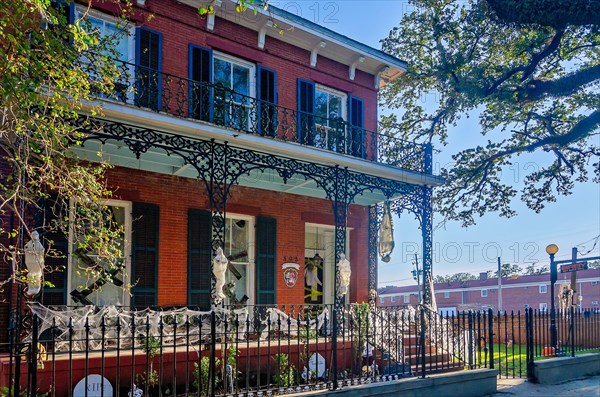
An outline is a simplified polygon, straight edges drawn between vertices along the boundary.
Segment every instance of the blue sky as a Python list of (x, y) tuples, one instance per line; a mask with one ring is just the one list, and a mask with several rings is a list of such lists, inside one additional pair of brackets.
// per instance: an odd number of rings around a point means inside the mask
[[(558, 202), (549, 204), (539, 215), (528, 209), (516, 199), (514, 205), (519, 215), (510, 219), (500, 218), (497, 214), (491, 213), (478, 220), (477, 225), (466, 229), (455, 223), (450, 223), (434, 231), (434, 274), (450, 274), (462, 271), (474, 273), (496, 269), (496, 257), (501, 256), (503, 263), (518, 263), (522, 268), (533, 262), (538, 266), (547, 265), (549, 260), (544, 248), (551, 243), (556, 243), (560, 248), (557, 259), (571, 258), (571, 247), (578, 246), (582, 252), (592, 249), (594, 241), (590, 241), (600, 234), (600, 186), (590, 182), (578, 185), (571, 196), (558, 198)], [(380, 48), (379, 40), (385, 37), (400, 20), (403, 12), (410, 10), (409, 2), (392, 0), (360, 0), (322, 1), (307, 0), (303, 1), (270, 1), (275, 5), (376, 48)], [(396, 246), (389, 264), (379, 263), (379, 286), (414, 284), (410, 273), (415, 250), (420, 254), (421, 238), (417, 223), (409, 216), (404, 216), (394, 222)], [(437, 166), (448, 164), (453, 153), (480, 140), (476, 114), (451, 130), (451, 146), (435, 148), (443, 151), (433, 159)], [(545, 153), (518, 157), (513, 168), (506, 171), (505, 178), (518, 187), (525, 172), (543, 162)], [(588, 256), (600, 256), (600, 241)], [(438, 226), (441, 220), (437, 216), (434, 223)], [(433, 96), (425, 100), (436, 100)]]

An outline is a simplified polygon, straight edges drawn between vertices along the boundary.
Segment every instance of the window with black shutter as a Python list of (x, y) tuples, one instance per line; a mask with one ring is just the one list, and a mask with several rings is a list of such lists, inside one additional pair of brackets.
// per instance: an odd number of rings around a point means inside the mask
[(202, 310), (206, 310), (210, 309), (211, 301), (211, 284), (212, 280), (211, 267), (211, 212), (204, 210), (189, 209), (188, 214), (188, 305), (197, 306)]
[(139, 26), (136, 30), (136, 57), (137, 61), (136, 72), (136, 93), (135, 100), (137, 106), (146, 107), (155, 110), (161, 110), (161, 83), (162, 79), (161, 72), (161, 52), (162, 34)]
[(258, 116), (260, 120), (258, 124), (260, 129), (259, 133), (264, 136), (269, 136), (274, 137), (276, 132), (277, 124), (277, 108), (276, 75), (275, 71), (270, 70), (266, 68), (260, 67), (258, 69), (258, 91), (259, 105)]
[(364, 158), (366, 153), (365, 148), (364, 114), (364, 103), (362, 99), (351, 96), (349, 98), (350, 120), (349, 147), (351, 155)]
[(315, 111), (315, 86), (313, 82), (298, 79), (298, 127), (298, 143), (314, 146), (315, 134), (315, 119), (314, 115)]
[(256, 262), (257, 296), (256, 303), (260, 305), (276, 304), (276, 238), (277, 226), (275, 218), (263, 217), (256, 218), (256, 247), (257, 245)]
[(135, 307), (145, 307), (157, 305), (158, 265), (159, 206), (146, 203), (133, 203), (133, 209), (132, 236), (132, 280), (135, 284), (133, 288), (133, 296), (132, 305)]
[(209, 85), (211, 81), (212, 51), (208, 49), (192, 45), (190, 45), (189, 52), (189, 77), (191, 81), (189, 89), (189, 99), (190, 107), (189, 111), (192, 118), (208, 121), (212, 120), (211, 113), (211, 91)]

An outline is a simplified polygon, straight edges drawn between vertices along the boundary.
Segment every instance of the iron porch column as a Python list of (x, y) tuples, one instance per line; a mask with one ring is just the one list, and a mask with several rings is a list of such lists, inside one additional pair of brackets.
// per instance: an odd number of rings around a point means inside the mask
[[(423, 304), (431, 308), (433, 300), (433, 292), (431, 289), (432, 267), (432, 254), (433, 244), (432, 239), (433, 219), (432, 188), (424, 185), (421, 189), (421, 217), (422, 239), (423, 244), (422, 248), (423, 262)], [(425, 159), (424, 157), (425, 166), (424, 170), (426, 174), (432, 174), (433, 170), (432, 149), (432, 144), (426, 144), (424, 149), (425, 153)]]

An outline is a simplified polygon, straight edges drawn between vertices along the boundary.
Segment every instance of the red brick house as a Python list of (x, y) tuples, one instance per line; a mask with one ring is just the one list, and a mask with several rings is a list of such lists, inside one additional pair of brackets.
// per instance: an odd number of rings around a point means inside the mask
[[(438, 311), (452, 313), (459, 311), (472, 310), (480, 311), (489, 309), (498, 310), (499, 297), (497, 278), (487, 278), (483, 272), (480, 279), (461, 282), (439, 283), (434, 284), (435, 295)], [(509, 312), (519, 312), (523, 313), (525, 308), (530, 308), (543, 311), (551, 308), (550, 283), (550, 273), (541, 275), (524, 275), (516, 277), (505, 277), (501, 279), (502, 289), (502, 310)], [(590, 269), (577, 272), (577, 293), (581, 298), (579, 306), (586, 309), (600, 310), (600, 269)], [(416, 305), (418, 301), (418, 286), (390, 287), (379, 289), (379, 306), (395, 306)], [(570, 285), (571, 279), (570, 273), (559, 274), (555, 287), (557, 294), (561, 285)], [(556, 307), (559, 308), (559, 302), (555, 301)]]
[[(216, 1), (214, 15), (199, 15), (200, 0), (137, 0), (127, 22), (116, 17), (117, 8), (111, 2), (93, 1), (86, 18), (103, 34), (118, 34), (116, 63), (124, 70), (114, 98), (100, 98), (103, 112), (93, 120), (100, 129), (87, 138), (83, 147), (74, 149), (82, 160), (94, 161), (99, 150), (114, 167), (107, 174), (107, 184), (115, 193), (107, 203), (115, 221), (124, 227), (124, 270), (117, 276), (134, 285), (130, 294), (108, 282), (100, 289), (82, 288), (76, 269), (78, 258), (71, 254), (75, 236), (54, 239), (55, 244), (67, 254), (64, 259), (53, 259), (52, 266), (66, 269), (46, 276), (56, 287), (46, 289), (35, 299), (45, 305), (112, 305), (135, 308), (184, 306), (210, 310), (216, 294), (211, 261), (220, 247), (229, 259), (225, 305), (271, 305), (338, 304), (368, 301), (377, 286), (377, 235), (385, 201), (396, 211), (412, 211), (419, 219), (423, 230), (425, 269), (431, 267), (431, 190), (444, 181), (432, 174), (432, 147), (377, 134), (377, 95), (379, 88), (403, 74), (407, 64), (385, 53), (275, 7), (261, 7), (236, 13), (234, 1)], [(338, 260), (342, 253), (349, 260), (352, 272), (348, 294), (340, 297)], [(308, 283), (304, 266), (318, 257), (322, 261)], [(70, 3), (69, 18), (80, 18), (84, 12), (83, 4)], [(8, 314), (4, 311), (0, 322), (8, 324)]]

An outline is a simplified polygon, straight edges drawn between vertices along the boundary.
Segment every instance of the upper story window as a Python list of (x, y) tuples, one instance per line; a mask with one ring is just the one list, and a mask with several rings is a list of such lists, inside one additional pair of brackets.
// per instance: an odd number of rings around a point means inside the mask
[(343, 93), (317, 84), (315, 88), (315, 108), (316, 124), (319, 126), (331, 128), (340, 128), (339, 121), (346, 121), (346, 110), (347, 96)]
[(391, 301), (392, 303), (396, 301), (396, 296), (392, 295), (391, 297)]
[(410, 303), (410, 295), (404, 295), (403, 298), (403, 303)]
[(547, 285), (539, 285), (539, 292), (540, 294), (544, 294), (547, 293)]
[[(216, 123), (221, 124), (235, 128), (245, 130), (249, 128), (251, 120), (251, 115), (256, 113), (253, 109), (255, 94), (255, 66), (251, 63), (246, 62), (224, 54), (214, 53), (213, 58), (213, 83), (218, 86), (215, 90), (214, 107), (214, 119)], [(222, 87), (226, 90), (220, 92), (218, 87)]]
[(488, 295), (488, 290), (486, 289), (482, 289), (481, 292), (481, 297), (487, 297)]
[(384, 304), (385, 302), (385, 298), (384, 297), (380, 297), (379, 299), (381, 304)]
[(443, 295), (445, 299), (448, 299), (450, 296), (450, 292), (444, 292), (444, 295)]
[(86, 24), (83, 28), (91, 35), (95, 35), (99, 40), (110, 44), (110, 51), (106, 48), (102, 48), (103, 52), (120, 61), (129, 62), (134, 59), (134, 51), (133, 28), (128, 24), (118, 19), (94, 10), (89, 10), (85, 8), (77, 6), (75, 9), (75, 19), (85, 18)]

